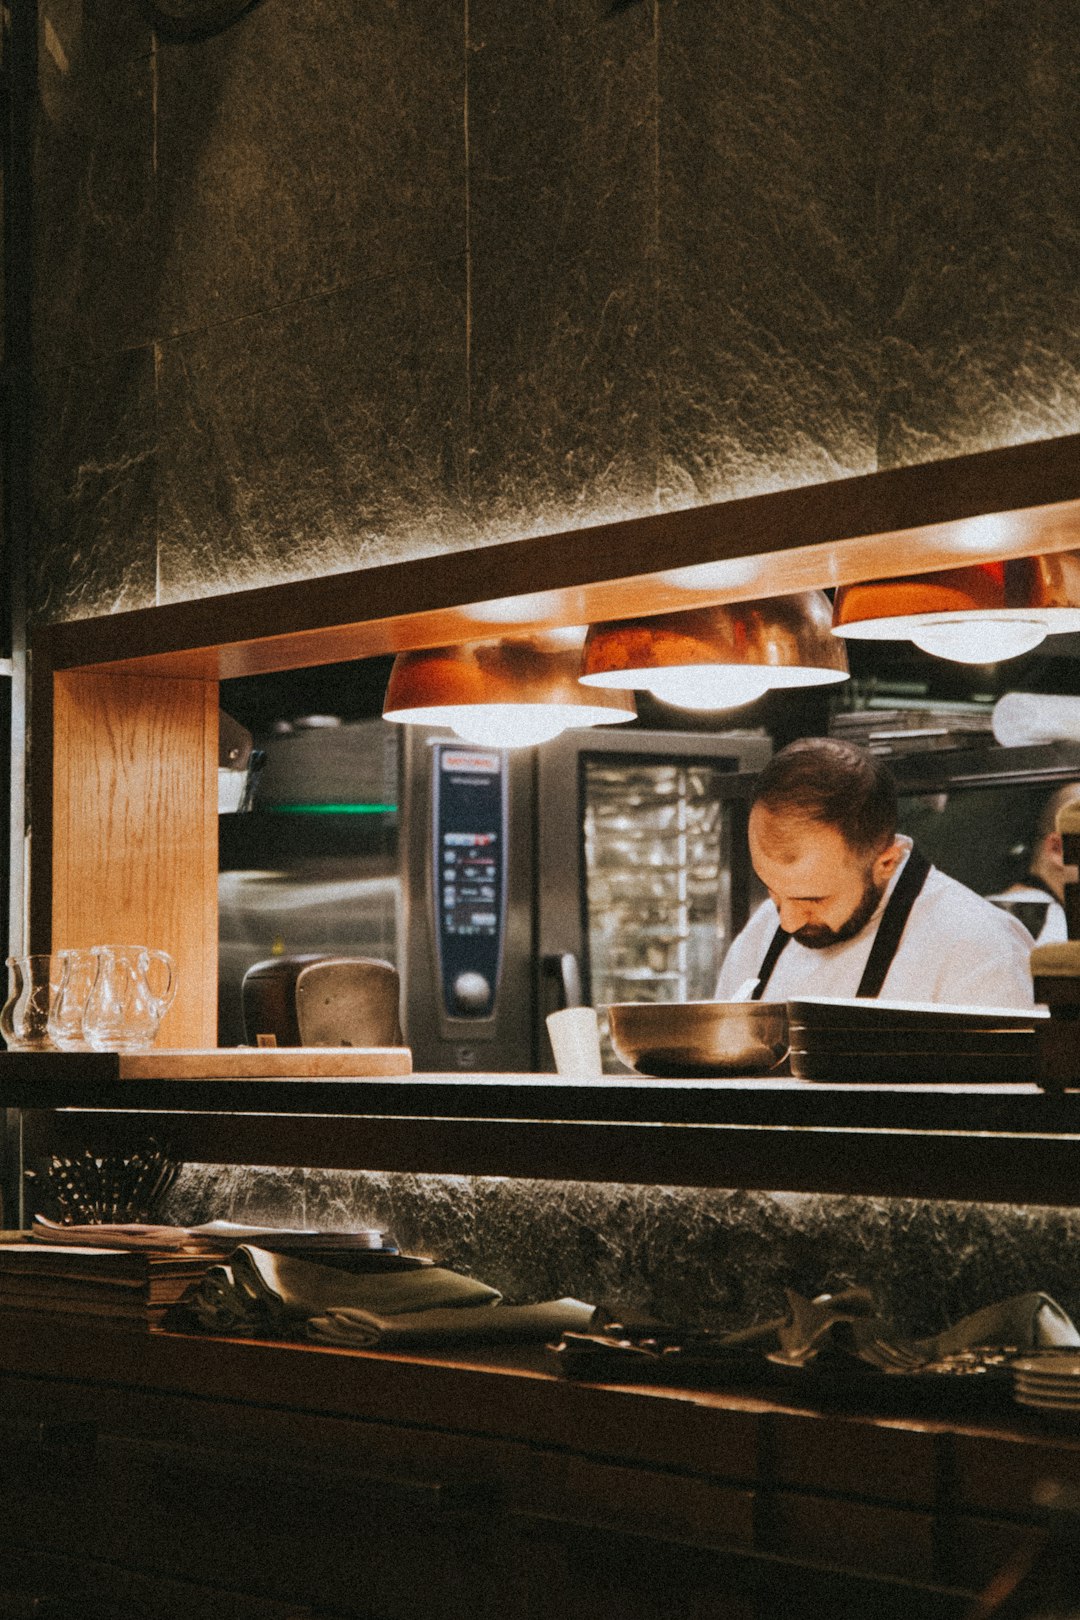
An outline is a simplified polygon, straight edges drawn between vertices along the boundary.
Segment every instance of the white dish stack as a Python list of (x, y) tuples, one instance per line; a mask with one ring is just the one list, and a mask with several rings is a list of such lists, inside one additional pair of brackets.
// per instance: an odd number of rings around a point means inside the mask
[(1014, 1375), (1014, 1395), (1018, 1404), (1057, 1418), (1073, 1417), (1080, 1422), (1080, 1351), (1061, 1351), (1018, 1359), (1012, 1363)]

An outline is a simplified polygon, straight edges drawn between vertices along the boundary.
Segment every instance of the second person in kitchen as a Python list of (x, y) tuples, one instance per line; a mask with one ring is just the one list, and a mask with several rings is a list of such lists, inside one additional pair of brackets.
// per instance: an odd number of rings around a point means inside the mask
[(1021, 923), (931, 865), (897, 828), (897, 795), (893, 776), (879, 758), (849, 743), (829, 738), (809, 738), (793, 743), (776, 755), (759, 777), (749, 818), (750, 861), (769, 895), (731, 945), (721, 969), (716, 995), (729, 1000), (753, 981), (753, 999), (786, 1000), (801, 997), (875, 997), (929, 1003), (1026, 1009), (1034, 1003), (1030, 965), (1031, 936)]

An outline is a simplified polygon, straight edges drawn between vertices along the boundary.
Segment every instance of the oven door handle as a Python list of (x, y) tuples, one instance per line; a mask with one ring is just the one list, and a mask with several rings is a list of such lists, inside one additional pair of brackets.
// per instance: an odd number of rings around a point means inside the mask
[(542, 973), (546, 984), (554, 984), (559, 995), (554, 1010), (583, 1006), (583, 992), (580, 966), (577, 956), (571, 952), (562, 952), (543, 956), (541, 960)]

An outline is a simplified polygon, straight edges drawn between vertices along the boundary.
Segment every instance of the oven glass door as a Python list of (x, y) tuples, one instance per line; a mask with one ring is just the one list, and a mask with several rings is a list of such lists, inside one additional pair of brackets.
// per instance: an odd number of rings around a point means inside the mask
[(611, 1002), (683, 1002), (713, 998), (720, 964), (735, 930), (732, 891), (732, 855), (737, 833), (729, 770), (695, 759), (630, 760), (584, 754), (581, 760), (581, 857), (585, 981), (590, 1001), (599, 1010), (604, 1069), (622, 1070), (610, 1044), (605, 1009)]

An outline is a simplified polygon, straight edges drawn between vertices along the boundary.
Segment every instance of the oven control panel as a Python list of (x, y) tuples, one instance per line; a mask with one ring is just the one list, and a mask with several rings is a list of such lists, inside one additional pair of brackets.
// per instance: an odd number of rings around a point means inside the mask
[(507, 796), (506, 757), (501, 751), (460, 744), (437, 744), (434, 751), (433, 894), (441, 994), (445, 1014), (456, 1019), (491, 1019), (501, 970), (506, 902)]

